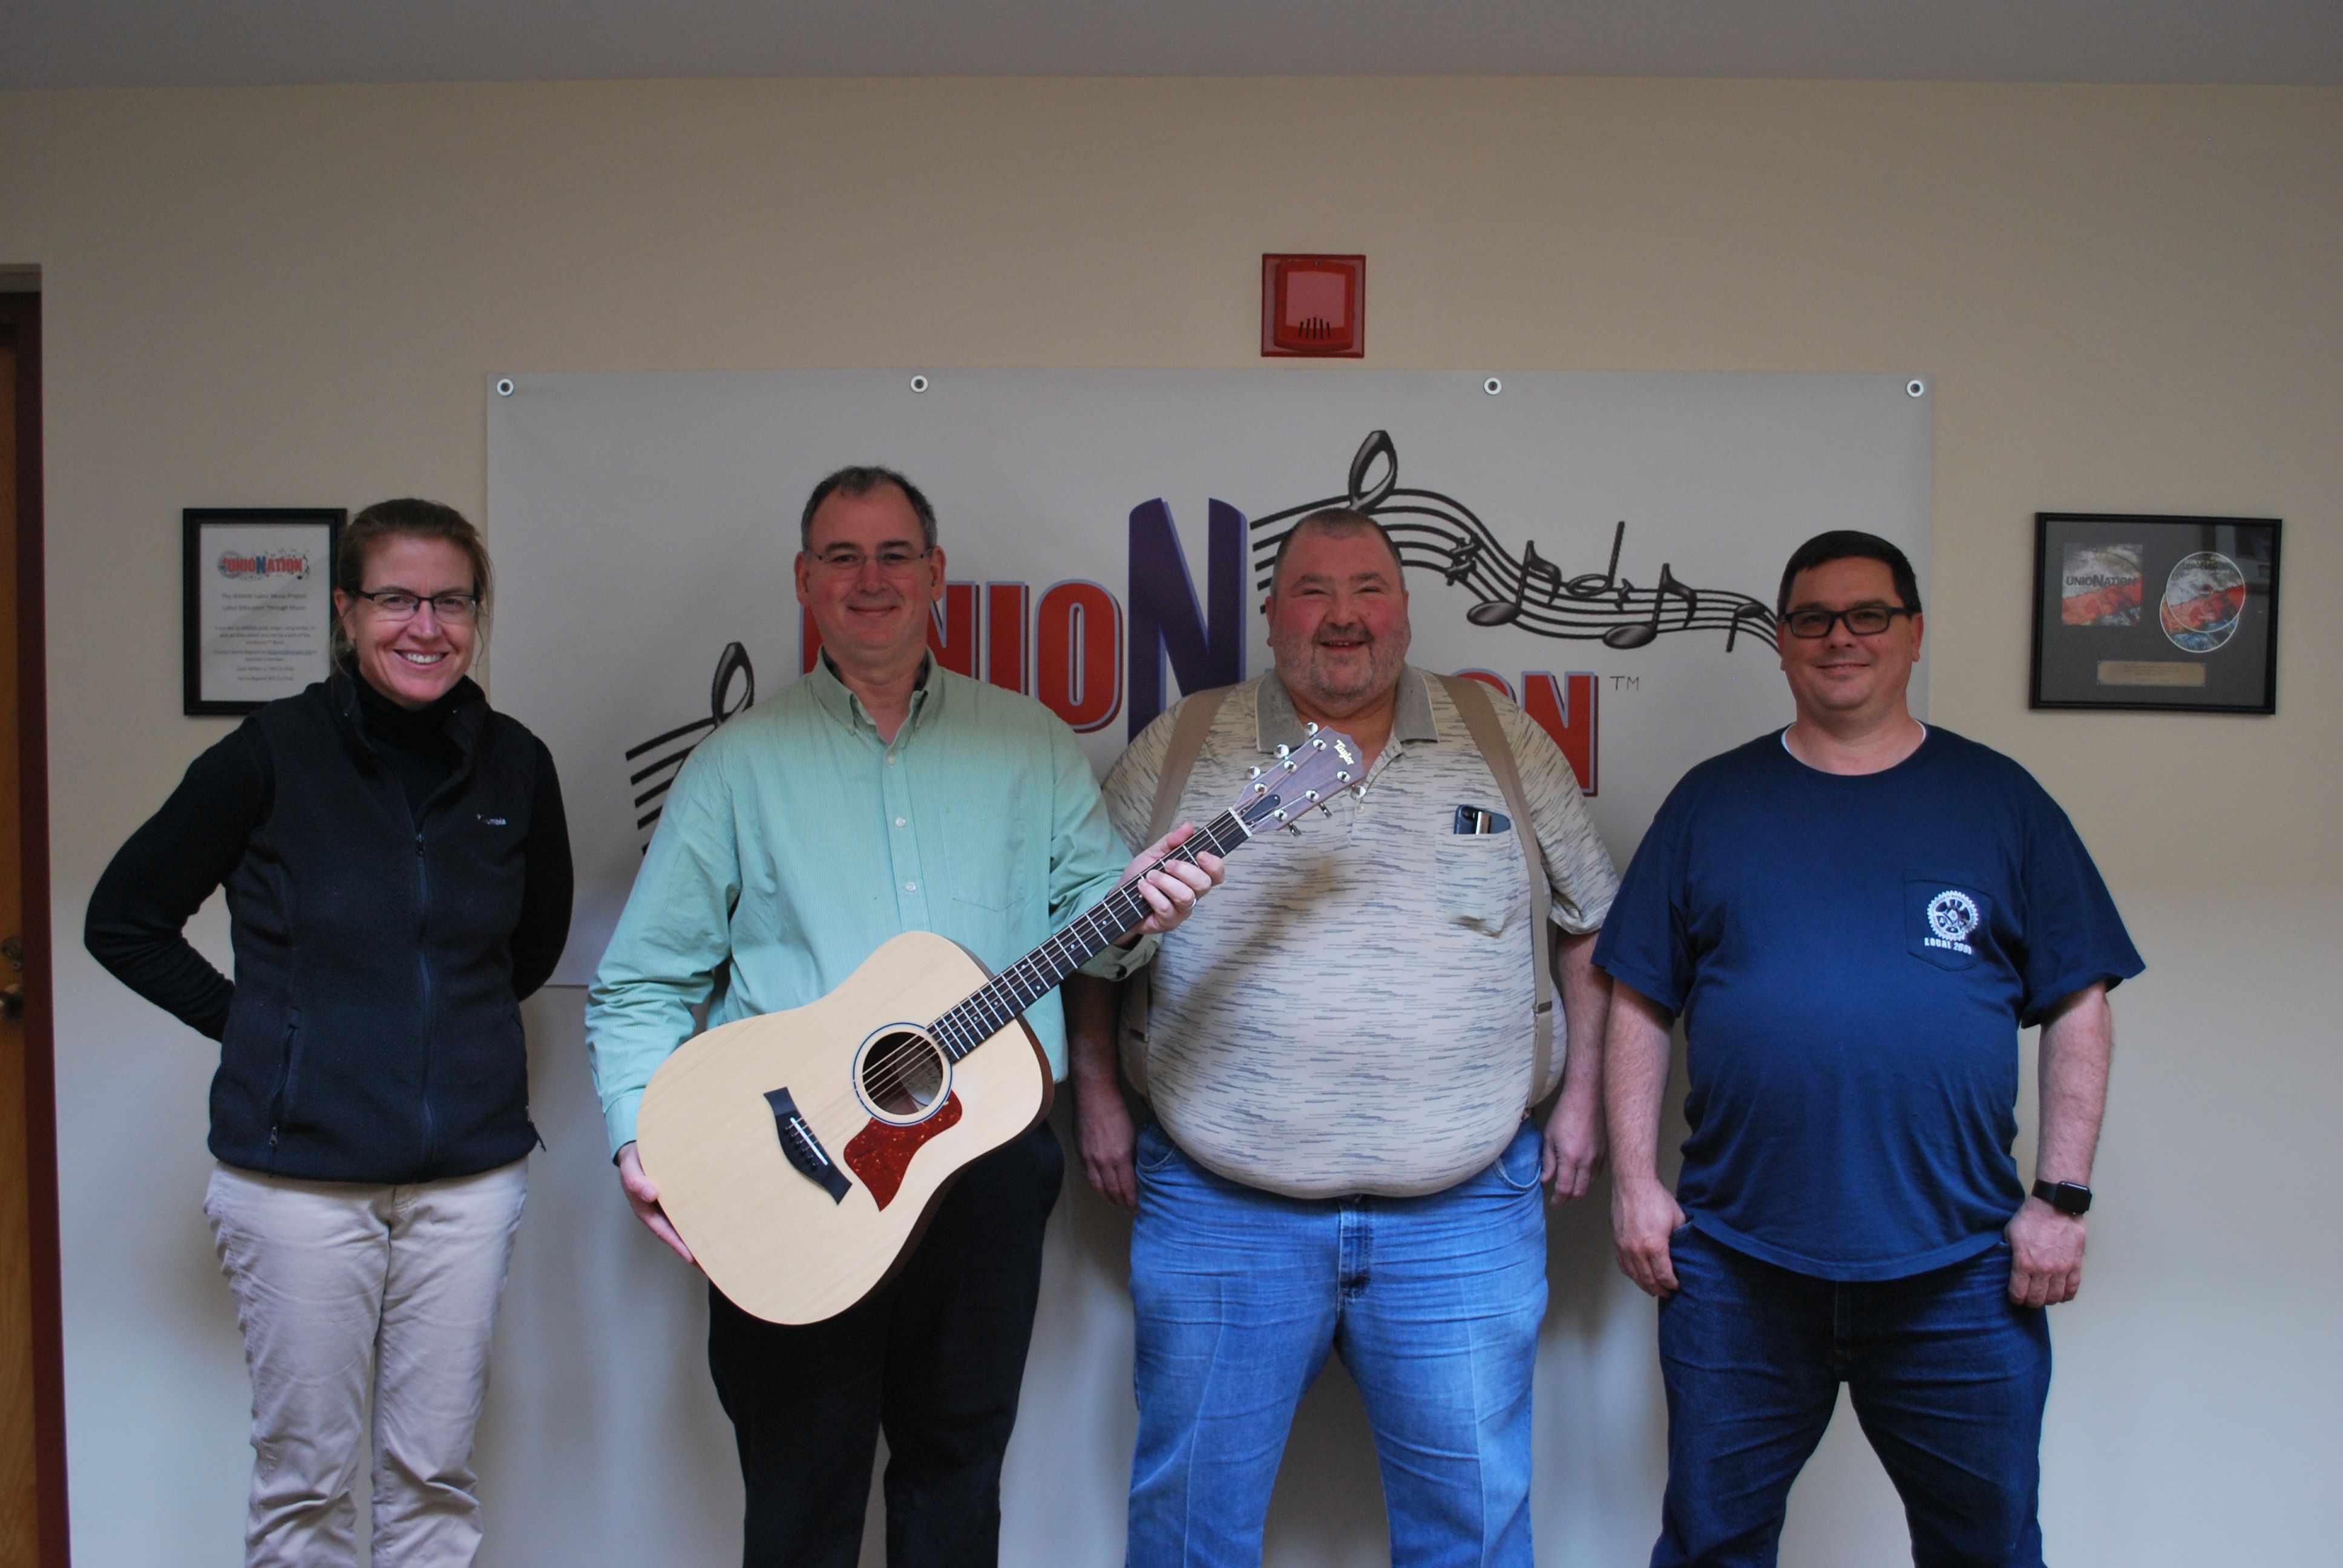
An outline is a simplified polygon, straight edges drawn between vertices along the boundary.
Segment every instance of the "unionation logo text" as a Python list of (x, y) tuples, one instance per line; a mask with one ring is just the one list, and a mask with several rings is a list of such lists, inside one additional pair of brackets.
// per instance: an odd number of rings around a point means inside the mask
[(260, 580), (271, 578), (306, 578), (310, 570), (310, 560), (307, 552), (296, 551), (274, 553), (226, 551), (217, 559), (217, 569), (220, 576), (232, 580)]

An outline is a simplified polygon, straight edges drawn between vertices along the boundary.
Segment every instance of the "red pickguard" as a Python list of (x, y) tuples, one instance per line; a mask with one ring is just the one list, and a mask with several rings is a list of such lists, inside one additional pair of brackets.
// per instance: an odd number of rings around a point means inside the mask
[(916, 1124), (895, 1124), (873, 1119), (846, 1144), (842, 1161), (870, 1191), (879, 1208), (883, 1211), (897, 1194), (911, 1158), (927, 1141), (957, 1124), (963, 1112), (955, 1091), (929, 1117)]

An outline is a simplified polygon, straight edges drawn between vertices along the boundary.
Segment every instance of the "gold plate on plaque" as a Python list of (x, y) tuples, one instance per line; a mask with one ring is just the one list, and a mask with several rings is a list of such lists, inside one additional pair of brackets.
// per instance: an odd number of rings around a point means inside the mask
[(2101, 686), (2137, 687), (2203, 687), (2206, 683), (2206, 666), (2197, 662), (2166, 660), (2108, 660), (2098, 661), (2097, 680)]

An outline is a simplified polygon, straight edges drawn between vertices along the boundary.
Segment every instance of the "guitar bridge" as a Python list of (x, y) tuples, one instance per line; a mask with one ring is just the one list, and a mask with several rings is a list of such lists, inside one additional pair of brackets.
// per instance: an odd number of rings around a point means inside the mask
[(852, 1185), (831, 1160), (797, 1107), (789, 1090), (785, 1087), (768, 1091), (765, 1097), (773, 1113), (782, 1151), (791, 1165), (830, 1195), (834, 1202), (840, 1202)]

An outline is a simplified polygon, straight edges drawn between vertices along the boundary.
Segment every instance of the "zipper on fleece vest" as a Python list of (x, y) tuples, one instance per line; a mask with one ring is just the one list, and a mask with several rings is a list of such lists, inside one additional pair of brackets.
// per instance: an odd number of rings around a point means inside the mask
[(296, 1079), (300, 1019), (297, 1010), (288, 1010), (282, 1043), (280, 1071), (276, 1092), (270, 1107), (267, 1141), (269, 1174), (274, 1174), (274, 1158), (283, 1123), (289, 1110)]
[(422, 1168), (427, 1173), (431, 1168), (436, 1144), (436, 1129), (430, 1100), (433, 1052), (433, 986), (427, 943), (427, 920), (430, 896), (425, 836), (418, 821), (414, 824), (418, 907), (417, 956), (422, 989), (422, 1069), (420, 1092), (425, 1138)]

